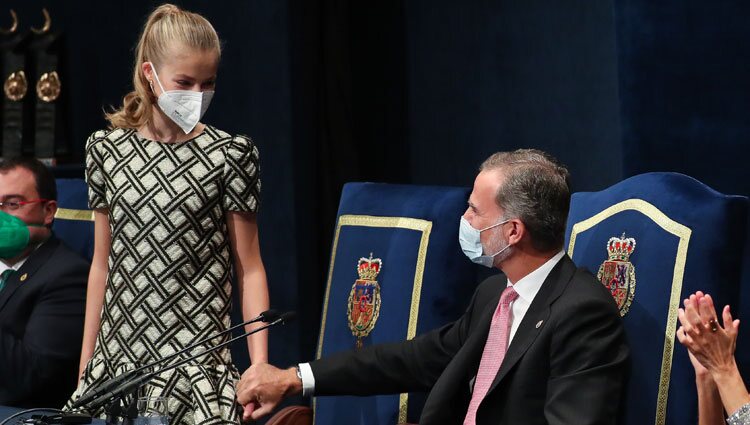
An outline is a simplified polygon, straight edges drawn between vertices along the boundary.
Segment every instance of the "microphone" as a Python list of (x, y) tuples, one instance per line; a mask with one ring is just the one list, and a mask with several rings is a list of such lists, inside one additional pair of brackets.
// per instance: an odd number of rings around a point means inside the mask
[[(244, 333), (203, 351), (195, 355), (190, 356), (177, 362), (140, 376), (128, 377), (130, 379), (119, 379), (117, 383), (111, 385), (110, 388), (114, 388), (107, 391), (99, 391), (100, 395), (94, 397), (86, 403), (80, 403), (79, 407), (85, 405), (91, 409), (95, 409), (110, 402), (112, 400), (116, 398), (132, 392), (155, 376), (159, 374), (175, 368), (208, 354), (236, 341), (279, 324), (285, 324), (292, 320), (296, 317), (296, 312), (290, 311), (279, 315), (275, 311), (273, 315), (267, 315), (263, 320), (266, 324), (253, 330)], [(118, 387), (113, 386), (123, 381)], [(112, 380), (120, 378), (121, 377), (117, 377)], [(173, 355), (168, 358), (173, 358)], [(157, 361), (160, 362), (165, 359)]]
[(284, 314), (279, 314), (278, 310), (270, 309), (261, 313), (256, 317), (244, 322), (240, 323), (229, 328), (195, 342), (168, 356), (154, 361), (148, 364), (126, 372), (108, 380), (95, 387), (90, 389), (71, 405), (72, 409), (81, 407), (109, 392), (123, 382), (129, 381), (137, 376), (143, 371), (154, 367), (159, 364), (179, 356), (192, 349), (209, 341), (222, 336), (238, 328), (261, 321), (265, 323), (270, 323), (279, 319)]
[(295, 311), (288, 311), (278, 316), (278, 318), (273, 320), (272, 325), (278, 323), (285, 324), (295, 319), (297, 314)]

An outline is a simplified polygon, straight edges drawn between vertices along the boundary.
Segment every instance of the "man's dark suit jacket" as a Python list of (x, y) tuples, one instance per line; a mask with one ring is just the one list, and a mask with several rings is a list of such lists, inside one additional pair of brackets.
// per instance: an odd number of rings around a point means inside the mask
[(0, 293), (0, 404), (19, 407), (60, 407), (75, 389), (84, 323), (86, 289), (89, 264), (83, 259), (52, 236), (33, 252), (19, 270), (12, 275)]
[[(624, 383), (628, 353), (623, 327), (613, 298), (591, 274), (577, 266), (565, 255), (547, 277), (519, 326), (491, 388), (478, 409), (476, 423), (480, 425), (491, 424), (560, 425), (615, 424)], [(414, 391), (430, 391), (419, 421), (420, 425), (443, 424), (462, 424), (471, 396), (470, 385), (476, 375), (493, 314), (507, 279), (499, 274), (484, 281), (477, 289), (467, 312), (455, 322), (406, 342), (374, 346), (355, 352), (342, 353), (312, 362), (316, 395), (354, 394), (365, 395)]]

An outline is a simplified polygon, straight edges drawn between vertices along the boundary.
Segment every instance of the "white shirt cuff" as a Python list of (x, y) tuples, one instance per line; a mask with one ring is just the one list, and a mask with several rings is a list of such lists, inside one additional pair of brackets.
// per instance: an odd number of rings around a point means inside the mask
[(300, 363), (298, 366), (300, 370), (302, 381), (302, 397), (310, 397), (314, 395), (315, 379), (311, 368), (309, 363)]

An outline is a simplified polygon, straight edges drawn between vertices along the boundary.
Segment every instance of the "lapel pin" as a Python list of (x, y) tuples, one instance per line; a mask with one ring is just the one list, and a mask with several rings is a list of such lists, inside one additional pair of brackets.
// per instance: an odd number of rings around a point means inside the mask
[(23, 282), (27, 279), (28, 275), (29, 274), (25, 273), (24, 274), (20, 276), (19, 280), (22, 282)]
[(543, 322), (543, 320), (539, 320), (536, 324), (536, 329), (540, 328), (542, 326)]

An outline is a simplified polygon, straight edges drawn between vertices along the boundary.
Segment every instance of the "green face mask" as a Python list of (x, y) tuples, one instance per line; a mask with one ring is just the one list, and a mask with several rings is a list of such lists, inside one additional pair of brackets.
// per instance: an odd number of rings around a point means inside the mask
[(20, 254), (27, 246), (29, 241), (30, 235), (28, 227), (24, 221), (3, 211), (0, 211), (0, 258), (6, 259), (13, 258)]

